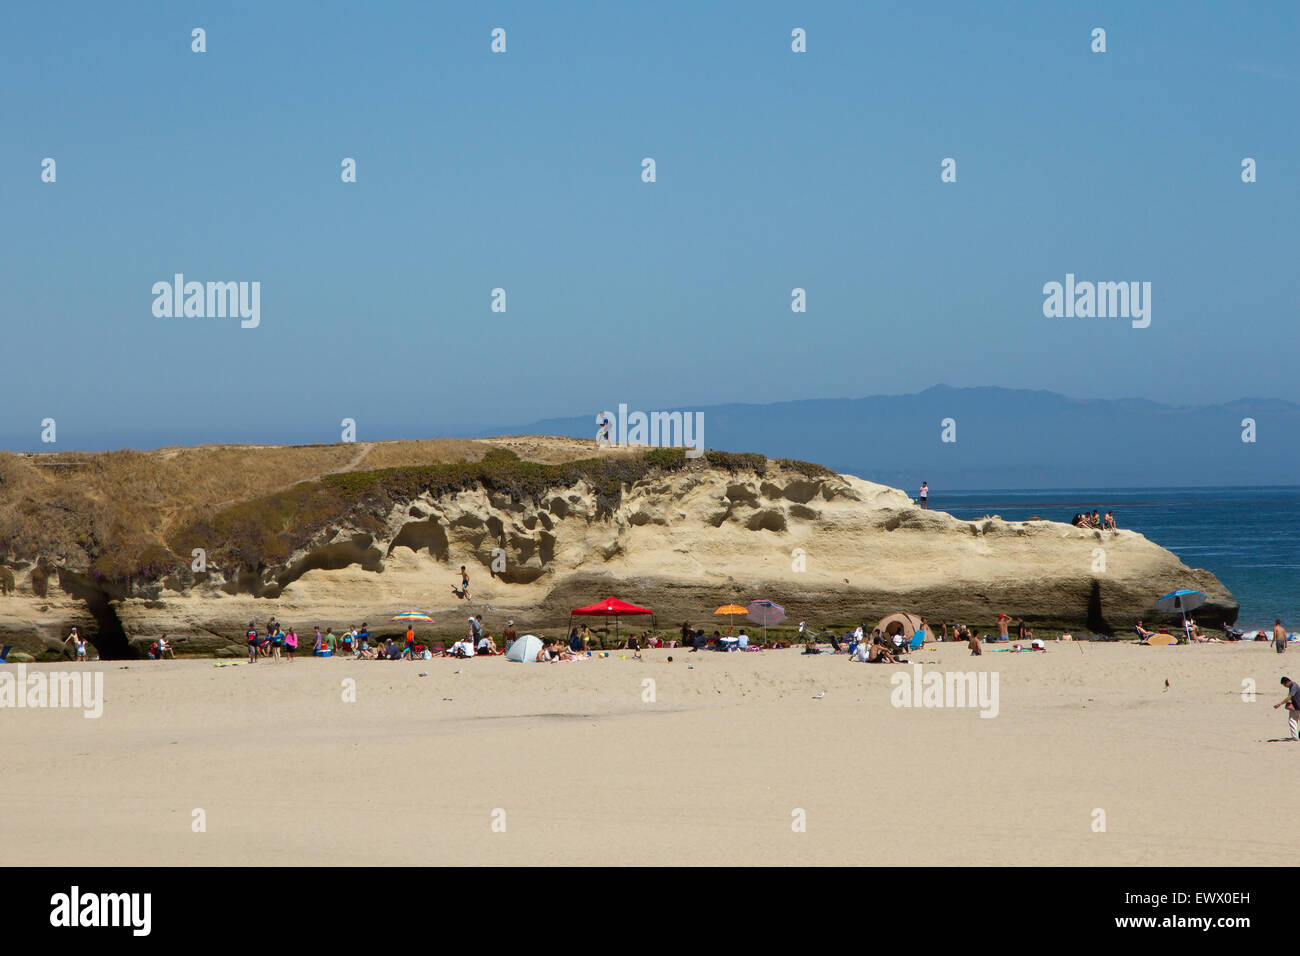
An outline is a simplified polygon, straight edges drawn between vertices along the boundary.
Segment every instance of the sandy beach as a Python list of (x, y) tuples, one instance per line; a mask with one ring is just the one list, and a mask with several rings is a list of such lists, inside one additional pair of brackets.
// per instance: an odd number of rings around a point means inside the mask
[[(90, 664), (103, 672), (103, 716), (93, 720), (72, 709), (3, 709), (5, 789), (0, 799), (0, 830), (10, 865), (202, 864), (229, 865), (483, 864), (1222, 865), (1276, 864), (1280, 848), (1300, 844), (1300, 823), (1283, 790), (1294, 775), (1300, 744), (1288, 743), (1279, 676), (1300, 671), (1295, 649), (1282, 657), (1263, 643), (1160, 648), (1117, 644), (1052, 644), (1047, 654), (988, 652), (973, 659), (962, 644), (930, 646), (912, 656), (925, 670), (997, 672), (997, 717), (982, 718), (977, 708), (894, 707), (890, 675), (913, 667), (874, 666), (791, 650), (728, 654), (651, 650), (640, 663), (620, 653), (579, 663), (520, 665), (501, 658), (407, 662), (317, 660), (218, 667), (210, 660)], [(28, 674), (73, 669), (73, 665), (29, 665)], [(1255, 702), (1242, 701), (1245, 679), (1257, 682)], [(195, 809), (203, 810), (204, 832), (194, 832)], [(795, 832), (796, 811), (803, 811), (807, 830)]]

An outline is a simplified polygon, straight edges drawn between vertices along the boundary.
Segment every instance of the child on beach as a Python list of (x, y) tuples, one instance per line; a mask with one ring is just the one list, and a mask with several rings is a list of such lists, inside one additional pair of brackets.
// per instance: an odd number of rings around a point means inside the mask
[(80, 636), (78, 627), (73, 627), (68, 637), (64, 639), (64, 644), (72, 643), (74, 648), (76, 662), (87, 662), (87, 640)]
[(293, 662), (298, 645), (298, 637), (295, 630), (291, 627), (285, 635), (284, 640), (284, 646), (289, 660)]
[(258, 632), (255, 623), (250, 620), (246, 634), (247, 646), (248, 644), (249, 663), (255, 663), (258, 655)]
[(461, 588), (458, 590), (453, 584), (452, 590), (458, 599), (466, 600), (469, 596), (469, 578), (467, 573), (466, 566), (462, 565), (460, 569), (461, 579)]

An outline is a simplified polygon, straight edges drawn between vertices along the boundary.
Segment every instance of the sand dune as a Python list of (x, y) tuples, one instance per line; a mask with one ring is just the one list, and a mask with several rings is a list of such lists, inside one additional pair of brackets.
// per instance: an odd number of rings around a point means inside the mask
[[(925, 668), (998, 674), (998, 716), (985, 720), (976, 709), (899, 708), (891, 705), (891, 674), (915, 671), (781, 651), (731, 655), (653, 651), (641, 662), (612, 657), (564, 665), (518, 665), (499, 659), (389, 663), (318, 660), (219, 667), (208, 661), (104, 663), (104, 713), (96, 720), (71, 710), (0, 710), (9, 741), (0, 826), (10, 864), (874, 864), (1211, 865), (1276, 863), (1279, 849), (1300, 843), (1300, 823), (1279, 791), (1300, 759), (1300, 744), (1269, 742), (1286, 735), (1278, 678), (1298, 661), (1259, 644), (1163, 648), (1053, 644), (1047, 654), (988, 653), (977, 660), (955, 643), (915, 654)], [(1255, 703), (1241, 699), (1246, 678), (1259, 685)], [(205, 811), (207, 832), (192, 832), (194, 809)], [(355, 703), (342, 701), (345, 680), (356, 680)], [(806, 832), (792, 831), (795, 810), (806, 813)], [(1105, 811), (1106, 832), (1093, 832), (1096, 810)], [(504, 811), (505, 832), (492, 831), (496, 810)], [(643, 701), (646, 678), (654, 680), (654, 702)]]

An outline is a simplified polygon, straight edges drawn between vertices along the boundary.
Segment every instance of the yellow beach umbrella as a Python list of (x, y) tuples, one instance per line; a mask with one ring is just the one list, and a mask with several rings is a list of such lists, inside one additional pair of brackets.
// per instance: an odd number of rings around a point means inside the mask
[(719, 607), (713, 614), (718, 615), (725, 614), (729, 616), (728, 633), (732, 631), (732, 622), (731, 618), (736, 614), (747, 614), (749, 610), (745, 607), (733, 604), (730, 604)]

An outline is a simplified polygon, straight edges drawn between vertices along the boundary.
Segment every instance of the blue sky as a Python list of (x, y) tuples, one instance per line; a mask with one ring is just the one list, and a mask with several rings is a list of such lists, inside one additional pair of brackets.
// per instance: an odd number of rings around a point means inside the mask
[[(544, 3), (8, 4), (0, 14), (0, 187), (4, 362), (0, 448), (38, 450), (41, 419), (56, 418), (60, 449), (238, 441), (337, 441), (342, 417), (356, 418), (359, 439), (425, 437), (616, 407), (649, 408), (910, 392), (935, 384), (1040, 387), (1078, 397), (1145, 397), (1183, 405), (1255, 396), (1300, 400), (1295, 329), (1300, 288), (1300, 134), (1297, 130), (1299, 4), (933, 3)], [(1070, 272), (1080, 279), (1152, 282), (1152, 326), (1138, 330), (1122, 319), (1045, 319), (1042, 286)], [(260, 281), (261, 326), (243, 330), (236, 319), (155, 318), (151, 287), (179, 272), (196, 281)], [(791, 288), (807, 289), (808, 313), (790, 312)], [(358, 183), (340, 182), (342, 158), (357, 159)], [(942, 158), (957, 159), (957, 183), (940, 183)], [(1090, 52), (1092, 28), (1107, 29), (1107, 53)], [(492, 288), (507, 290), (507, 313), (489, 311)], [(1240, 162), (1256, 159), (1259, 182), (1241, 183)], [(190, 52), (192, 28), (207, 30), (207, 53)], [(490, 52), (492, 28), (507, 30), (507, 53)], [(792, 28), (807, 30), (807, 53), (790, 52)], [(42, 158), (57, 160), (57, 183), (40, 182)], [(641, 159), (656, 159), (657, 183), (641, 182)]]

